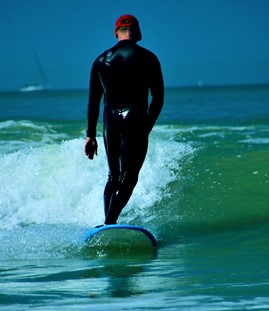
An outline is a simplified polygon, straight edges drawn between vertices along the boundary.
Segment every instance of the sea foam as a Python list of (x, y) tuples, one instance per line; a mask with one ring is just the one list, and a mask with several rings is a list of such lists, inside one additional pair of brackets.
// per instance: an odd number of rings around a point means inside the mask
[[(98, 154), (93, 161), (89, 161), (84, 154), (84, 139), (80, 139), (74, 139), (40, 147), (31, 147), (7, 154), (0, 155), (0, 164), (1, 168), (0, 179), (0, 215), (1, 213), (0, 224), (2, 228), (33, 224), (73, 224), (93, 226), (104, 222), (103, 207), (103, 191), (107, 177), (107, 170), (106, 156), (102, 141), (100, 137)], [(180, 161), (193, 153), (193, 148), (187, 144), (159, 139), (154, 139), (150, 141), (148, 154), (140, 174), (138, 183), (124, 214), (135, 207), (137, 213), (143, 213), (143, 209), (150, 208), (156, 202), (161, 200), (165, 193), (167, 185), (176, 178), (177, 173), (180, 169)]]

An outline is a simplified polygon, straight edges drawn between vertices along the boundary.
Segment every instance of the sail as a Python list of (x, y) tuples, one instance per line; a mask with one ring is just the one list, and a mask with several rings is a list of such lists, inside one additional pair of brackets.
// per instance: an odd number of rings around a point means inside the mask
[(49, 89), (49, 85), (48, 80), (43, 67), (36, 51), (34, 51), (33, 54), (34, 59), (37, 71), (37, 76), (36, 81), (37, 82), (24, 85), (21, 86), (20, 89), (21, 92), (31, 92), (47, 90)]

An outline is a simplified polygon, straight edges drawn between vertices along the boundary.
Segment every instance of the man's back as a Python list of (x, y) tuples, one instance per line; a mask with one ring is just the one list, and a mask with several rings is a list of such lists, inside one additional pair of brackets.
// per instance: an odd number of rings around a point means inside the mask
[(148, 90), (153, 88), (157, 92), (162, 90), (162, 76), (159, 62), (156, 56), (151, 52), (139, 46), (133, 40), (122, 40), (109, 50), (108, 50), (98, 57), (96, 63), (98, 75), (101, 80), (105, 97), (105, 105), (111, 108), (115, 108), (119, 109), (126, 108), (147, 109), (148, 101)]

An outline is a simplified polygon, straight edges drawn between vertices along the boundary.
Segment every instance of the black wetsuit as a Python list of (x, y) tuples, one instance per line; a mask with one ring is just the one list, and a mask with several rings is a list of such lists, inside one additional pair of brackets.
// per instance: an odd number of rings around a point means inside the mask
[[(106, 51), (95, 60), (91, 69), (88, 115), (88, 124), (87, 137), (96, 138), (96, 127), (98, 119), (100, 103), (102, 96), (104, 96), (104, 116), (103, 114), (104, 125), (103, 134), (109, 169), (108, 181), (105, 188), (104, 195), (105, 223), (108, 224), (116, 223), (119, 215), (129, 199), (138, 180), (138, 175), (144, 161), (147, 152), (148, 142), (148, 136), (158, 117), (163, 105), (164, 92), (163, 79), (160, 64), (156, 56), (151, 52), (139, 46), (133, 40), (122, 40), (109, 50)], [(149, 90), (152, 98), (149, 106), (148, 104)]]

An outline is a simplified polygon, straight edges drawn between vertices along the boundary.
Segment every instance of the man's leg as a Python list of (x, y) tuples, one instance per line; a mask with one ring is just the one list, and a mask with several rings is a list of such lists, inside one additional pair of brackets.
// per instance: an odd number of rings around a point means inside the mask
[(122, 142), (122, 146), (121, 150), (120, 161), (121, 172), (120, 181), (116, 190), (112, 194), (110, 201), (110, 205), (106, 217), (105, 224), (112, 224), (116, 223), (119, 216), (122, 210), (125, 206), (129, 200), (132, 194), (133, 190), (137, 183), (138, 179), (139, 172), (143, 164), (147, 152), (148, 142), (148, 135), (133, 135)]
[(119, 183), (119, 177), (118, 175), (114, 176), (109, 173), (108, 178), (104, 191), (104, 208), (105, 218), (107, 215), (108, 211), (110, 207), (110, 204), (111, 198), (114, 192), (118, 189)]
[(113, 194), (118, 188), (119, 183), (120, 167), (119, 157), (120, 153), (121, 145), (121, 140), (119, 136), (117, 135), (116, 131), (111, 130), (109, 131), (105, 131), (104, 134), (104, 142), (107, 158), (109, 171), (108, 178), (104, 191), (104, 208), (105, 218), (107, 215), (108, 211), (110, 207), (110, 204), (111, 198)]
[(115, 224), (122, 210), (129, 200), (132, 194), (134, 188), (137, 183), (138, 179), (138, 175), (134, 176), (128, 175), (128, 173), (125, 173), (118, 184), (118, 186), (116, 190), (112, 193), (110, 201), (109, 209), (106, 215), (105, 225), (106, 224)]

